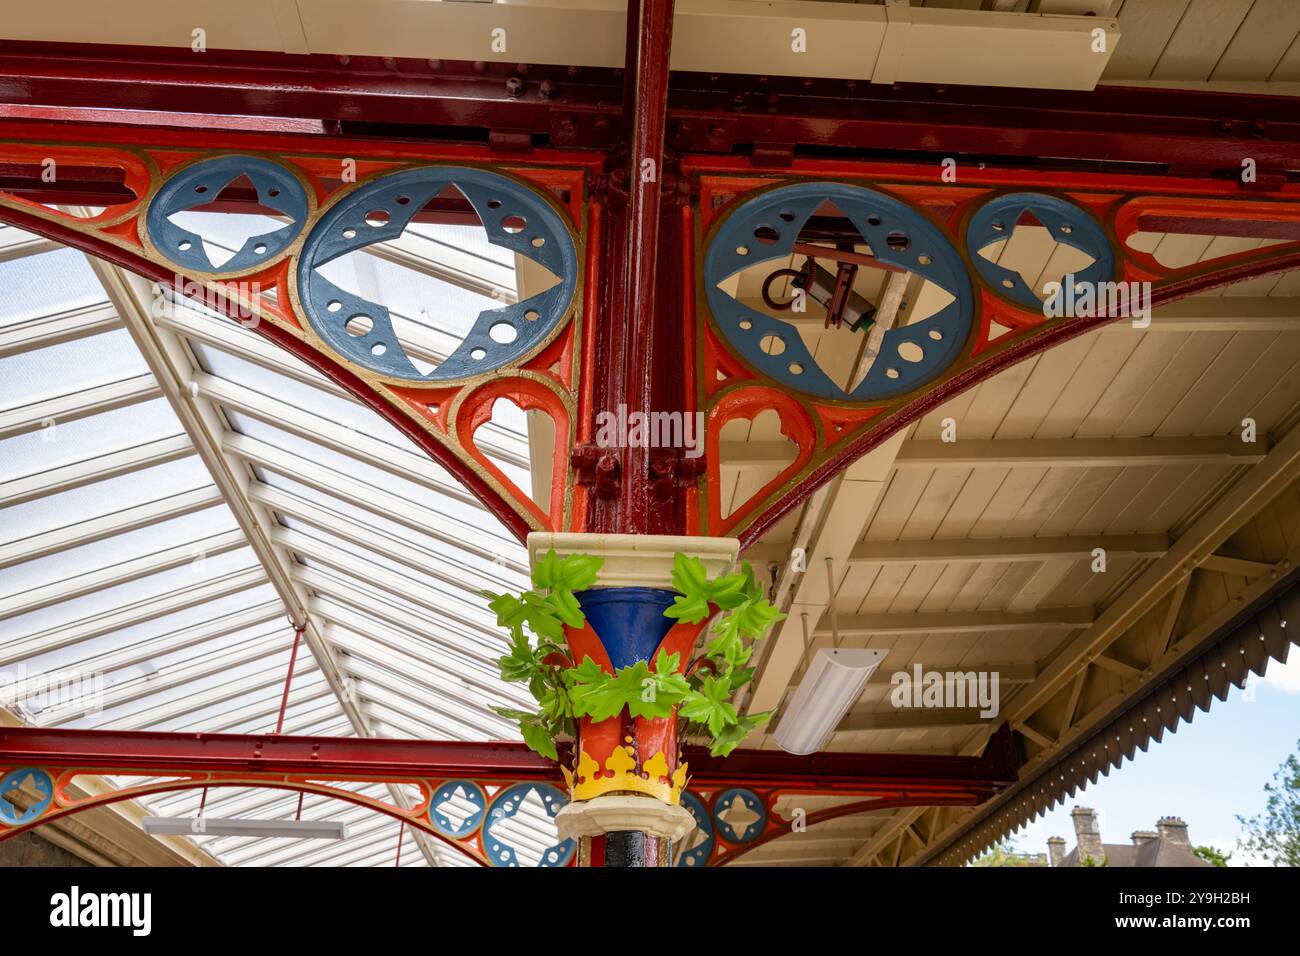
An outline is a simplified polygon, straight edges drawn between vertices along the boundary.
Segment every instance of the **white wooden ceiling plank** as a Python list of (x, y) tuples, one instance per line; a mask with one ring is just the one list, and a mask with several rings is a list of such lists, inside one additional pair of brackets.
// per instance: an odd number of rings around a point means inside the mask
[(1268, 294), (1273, 297), (1295, 298), (1300, 296), (1300, 270), (1293, 270), (1277, 276), (1277, 283)]
[(957, 427), (956, 436), (958, 441), (965, 439), (985, 439), (994, 437), (1010, 409), (1015, 403), (1037, 366), (1039, 358), (1035, 356), (1019, 363), (983, 383), (979, 393), (962, 418), (956, 420)]
[(1107, 389), (1109, 384), (1139, 343), (1139, 337), (1112, 334), (1094, 336), (1095, 343), (1068, 382), (1059, 399), (1044, 418), (1033, 437), (1042, 438), (1056, 438), (1073, 437), (1078, 427)]
[(1148, 502), (1143, 523), (1148, 527), (1142, 530), (1157, 528), (1175, 529), (1186, 523), (1189, 516), (1198, 513), (1208, 500), (1218, 494), (1244, 466), (1233, 466), (1214, 464), (1207, 464), (1191, 469), (1171, 469), (1172, 473), (1164, 479), (1165, 491), (1154, 501)]
[(880, 572), (884, 565), (880, 563), (866, 563), (852, 562), (849, 567), (837, 593), (837, 599), (843, 602), (843, 606), (851, 608), (853, 613), (861, 613), (861, 604), (873, 586), (876, 577)]
[(1032, 372), (999, 425), (993, 437), (1000, 438), (1033, 438), (1045, 417), (1060, 398), (1072, 376), (1076, 374), (1086, 361), (1087, 356), (1095, 346), (1098, 339), (1097, 335), (1084, 335), (1068, 341), (1041, 354)]
[(943, 566), (936, 564), (911, 565), (908, 575), (898, 590), (888, 610), (892, 612), (905, 613), (917, 611), (931, 593), (943, 570)]
[(900, 478), (896, 472), (880, 498), (881, 504), (868, 524), (863, 538), (882, 541), (899, 539), (913, 510), (922, 497), (929, 482), (933, 479), (939, 470), (935, 469), (927, 472), (918, 472), (905, 478)]
[(1008, 469), (971, 469), (956, 499), (935, 530), (933, 537), (947, 539), (968, 537), (976, 523), (987, 508), (1008, 474)]
[(963, 562), (939, 566), (941, 572), (934, 582), (929, 592), (916, 608), (920, 612), (935, 612), (947, 610), (966, 586), (980, 565), (972, 562)]
[[(1061, 500), (1075, 493), (1075, 489), (1082, 477), (1082, 471), (1074, 468), (1050, 468), (1038, 476), (1028, 493), (1024, 496), (1020, 507), (1012, 510), (1004, 519), (1001, 530), (996, 533), (1002, 536), (1033, 536), (1047, 533), (1043, 527), (1059, 506)], [(978, 533), (981, 537), (994, 533), (981, 526)]]
[(949, 400), (922, 418), (914, 429), (914, 434), (919, 437), (938, 437), (942, 428), (942, 423), (945, 418), (951, 418), (959, 422), (963, 421), (969, 409), (985, 383), (981, 383)]
[(1169, 268), (1183, 268), (1201, 262), (1214, 237), (1194, 235), (1174, 234), (1170, 233), (1164, 235), (1152, 253), (1155, 259), (1161, 264)]
[(1005, 571), (987, 591), (976, 607), (980, 611), (1001, 611), (1005, 609), (1013, 596), (1018, 592), (1033, 573), (1035, 565), (1028, 562), (1016, 562), (1007, 566)]
[(1079, 477), (1068, 494), (1061, 497), (1040, 524), (1037, 533), (1041, 535), (1061, 535), (1077, 533), (1097, 533), (1100, 529), (1087, 526), (1082, 519), (1099, 501), (1111, 494), (1122, 474), (1128, 469), (1121, 467), (1102, 467), (1077, 470)]
[(1300, 358), (1300, 337), (1283, 334), (1276, 335), (1271, 343), (1243, 368), (1239, 367), (1236, 374), (1221, 381), (1218, 399), (1207, 404), (1203, 417), (1195, 427), (1198, 434), (1240, 434), (1244, 417), (1253, 415), (1256, 406), (1278, 381)]
[[(859, 606), (859, 613), (887, 613), (893, 605), (913, 566), (905, 564), (892, 564), (883, 566), (873, 582), (870, 590)], [(848, 607), (842, 608), (837, 602), (837, 609), (842, 613), (848, 613)]]
[(1141, 0), (1125, 4), (1118, 17), (1122, 37), (1103, 73), (1103, 82), (1118, 82), (1124, 79), (1144, 79), (1149, 77), (1188, 6), (1188, 0)]
[(1062, 602), (1098, 605), (1103, 603), (1114, 589), (1117, 583), (1127, 578), (1133, 571), (1144, 563), (1144, 559), (1119, 556), (1113, 556), (1108, 558), (1106, 572), (1093, 572), (1090, 562), (1077, 562), (1059, 578), (1052, 589), (1043, 594), (1040, 603), (1045, 606), (1058, 605)]
[(1111, 377), (1076, 430), (1075, 437), (1086, 438), (1114, 437), (1118, 427), (1133, 409), (1141, 407), (1160, 377), (1176, 359), (1178, 349), (1191, 333), (1171, 333), (1163, 336), (1143, 335), (1123, 365)]
[(899, 540), (927, 540), (933, 538), (959, 496), (973, 469), (954, 468), (937, 470), (927, 483), (924, 493), (917, 502), (898, 536)]
[(1046, 228), (1040, 225), (1006, 223), (1012, 228), (1012, 233), (1004, 242), (988, 247), (980, 253), (1002, 267), (1018, 273), (1031, 289), (1037, 290), (1039, 278), (1053, 254), (1056, 243)]
[(1018, 514), (1022, 504), (1051, 470), (1044, 467), (1017, 467), (996, 470), (1002, 479), (993, 495), (968, 532), (968, 536), (984, 538), (1001, 537), (1009, 535), (1008, 525)]
[(1030, 286), (1044, 300), (1047, 296), (1045, 285), (1050, 282), (1062, 282), (1066, 276), (1082, 271), (1095, 261), (1094, 257), (1074, 247), (1054, 241), (1052, 251), (1039, 274), (1030, 282)]
[(1149, 498), (1157, 499), (1160, 495), (1159, 480), (1164, 469), (1153, 467), (1124, 467), (1112, 475), (1106, 485), (1104, 494), (1099, 495), (1078, 512), (1078, 516), (1071, 530), (1071, 534), (1098, 534), (1130, 530), (1118, 523), (1118, 517), (1133, 500)]
[(1155, 79), (1202, 80), (1209, 78), (1250, 9), (1254, 0), (1192, 0), (1177, 28), (1169, 39), (1150, 76)]
[(1183, 336), (1177, 344), (1177, 353), (1168, 364), (1155, 378), (1151, 387), (1139, 402), (1135, 402), (1111, 433), (1118, 437), (1139, 437), (1152, 435), (1167, 417), (1179, 400), (1205, 373), (1217, 354), (1231, 340), (1232, 332), (1198, 332)]
[(998, 581), (1010, 571), (1012, 564), (1004, 562), (988, 562), (977, 566), (957, 593), (949, 606), (946, 610), (954, 612), (971, 611), (979, 609), (987, 594), (997, 586)]
[[(1202, 255), (1201, 262), (1206, 262), (1244, 252), (1254, 251), (1266, 245), (1280, 244), (1280, 240), (1275, 242), (1256, 238), (1234, 237), (1221, 236), (1213, 239)], [(1257, 279), (1209, 290), (1204, 296), (1220, 298), (1227, 296), (1237, 296), (1259, 294), (1259, 284), (1266, 282), (1273, 277), (1265, 276)]]
[(1216, 81), (1253, 81), (1268, 80), (1293, 42), (1300, 34), (1300, 5), (1291, 0), (1255, 0), (1221, 56), (1209, 78)]
[(1197, 429), (1204, 418), (1205, 410), (1217, 401), (1222, 392), (1224, 382), (1234, 380), (1242, 367), (1247, 366), (1261, 349), (1269, 347), (1277, 338), (1277, 333), (1251, 333), (1235, 333), (1223, 346), (1195, 383), (1178, 401), (1153, 433), (1157, 437), (1185, 436), (1198, 434)]
[(1300, 364), (1294, 364), (1277, 378), (1265, 394), (1257, 399), (1250, 411), (1262, 431), (1272, 431), (1285, 421), (1295, 411), (1300, 395)]

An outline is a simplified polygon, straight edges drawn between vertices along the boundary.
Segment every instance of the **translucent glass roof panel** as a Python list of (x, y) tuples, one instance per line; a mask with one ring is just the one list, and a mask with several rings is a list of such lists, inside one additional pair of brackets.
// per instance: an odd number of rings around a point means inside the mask
[(36, 255), (0, 262), (0, 287), (5, 293), (0, 300), (0, 324), (59, 311), (69, 311), (94, 303), (106, 301), (106, 296), (83, 255), (73, 249), (60, 249)]
[(0, 481), (49, 470), (64, 465), (88, 460), (109, 452), (130, 448), (162, 438), (181, 434), (182, 430), (165, 399), (159, 398), (68, 421), (53, 420), (45, 427), (0, 440)]
[[(197, 458), (187, 458), (151, 467), (139, 472), (117, 476), (0, 509), (0, 523), (5, 529), (5, 537), (17, 540), (51, 530), (85, 522), (95, 517), (122, 513), (131, 508), (184, 491), (211, 486), (211, 476)], [(0, 483), (0, 496), (4, 486)]]
[[(54, 399), (62, 411), (51, 433), (28, 425), (0, 441), (0, 662), (20, 662), (35, 673), (71, 669), (97, 674), (100, 689), (95, 710), (58, 702), (19, 713), (34, 724), (108, 729), (263, 733), (275, 729), (293, 637), (282, 587), (299, 596), (365, 726), (357, 727), (309, 649), (299, 653), (285, 715), (284, 732), (477, 740), (517, 736), (492, 707), (527, 705), (526, 691), (499, 681), (495, 663), (506, 642), (474, 591), (522, 587), (527, 556), (496, 520), (406, 436), (297, 359), (225, 318), (191, 304), (124, 311), (168, 347), (142, 352), (125, 326), (114, 328), (106, 294), (81, 254), (59, 249), (0, 263), (0, 285), (14, 290), (0, 309), (0, 324), (48, 318), (61, 329), (58, 345), (25, 340), (0, 362), (0, 412)], [(451, 347), (476, 314), (514, 295), (513, 254), (484, 243), (480, 229), (421, 225), (370, 262), (350, 263), (352, 281), (367, 282), (438, 347)], [(332, 846), (262, 838), (193, 838), (227, 865), (392, 865), (400, 827), (390, 818), (337, 801), (308, 795), (302, 800), (304, 819), (346, 818), (353, 834)], [(529, 441), (524, 413), (504, 402), (479, 434), (480, 446), (527, 489)], [(207, 814), (288, 818), (299, 812), (296, 794), (243, 789), (209, 793)], [(406, 831), (402, 865), (468, 865), (463, 855)], [(424, 260), (440, 268), (473, 264), (481, 287), (497, 289), (497, 300), (418, 270)], [(151, 812), (197, 813), (198, 793), (154, 794), (141, 801)], [(555, 841), (551, 820), (522, 815), (520, 840), (539, 849)], [(172, 407), (192, 404), (203, 440), (196, 449)], [(239, 514), (252, 515), (266, 546), (249, 546)], [(388, 785), (357, 784), (377, 800), (394, 799)], [(217, 246), (239, 246), (241, 229), (233, 225)]]
[[(148, 373), (148, 369), (125, 328), (113, 330), (14, 355), (0, 357), (0, 408), (28, 403), (60, 394), (72, 388), (86, 388)], [(69, 370), (76, 370), (75, 375), (69, 376)]]
[(178, 542), (197, 541), (238, 527), (228, 509), (223, 505), (203, 509), (195, 513), (157, 522), (142, 528), (126, 532), (13, 566), (4, 572), (6, 586), (14, 591), (26, 590), (101, 568), (115, 561), (126, 561), (158, 552), (173, 546)]

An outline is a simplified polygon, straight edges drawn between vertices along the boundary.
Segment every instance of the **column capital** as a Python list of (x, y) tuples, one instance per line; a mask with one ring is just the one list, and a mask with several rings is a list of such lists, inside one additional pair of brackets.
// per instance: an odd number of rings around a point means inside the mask
[(652, 797), (628, 795), (606, 795), (589, 800), (572, 802), (559, 811), (555, 819), (561, 838), (575, 838), (596, 836), (619, 831), (637, 831), (653, 837), (675, 842), (684, 838), (696, 828), (696, 821), (690, 811), (680, 805), (666, 804)]
[(734, 538), (683, 536), (553, 532), (533, 532), (528, 535), (527, 545), (531, 567), (550, 550), (560, 555), (585, 554), (603, 558), (604, 564), (597, 578), (595, 587), (621, 587), (630, 586), (670, 588), (674, 556), (679, 553), (700, 558), (711, 577), (727, 571), (737, 562), (740, 542)]

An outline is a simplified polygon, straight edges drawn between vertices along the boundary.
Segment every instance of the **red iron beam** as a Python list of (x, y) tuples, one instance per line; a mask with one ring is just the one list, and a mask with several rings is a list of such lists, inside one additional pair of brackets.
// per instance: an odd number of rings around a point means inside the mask
[[(327, 779), (367, 778), (395, 782), (464, 778), (495, 781), (561, 781), (560, 767), (519, 743), (423, 741), (393, 739), (107, 731), (0, 727), (0, 767), (30, 766), (118, 773), (267, 773)], [(693, 788), (773, 787), (794, 791), (874, 794), (899, 790), (940, 794), (963, 793), (986, 797), (1015, 781), (1016, 776), (1001, 731), (983, 757), (828, 753), (805, 756), (758, 750), (738, 750), (725, 759), (710, 757), (705, 748), (685, 747), (684, 758), (690, 765)]]
[[(1110, 87), (1084, 92), (906, 84), (894, 87), (840, 80), (678, 73), (667, 85), (667, 146), (684, 153), (729, 154), (760, 146), (809, 155), (965, 154), (1016, 159), (1037, 165), (1066, 163), (1151, 164), (1153, 171), (1239, 170), (1243, 158), (1253, 158), (1260, 170), (1300, 170), (1300, 117), (1289, 97)], [(554, 147), (606, 151), (626, 141), (622, 81), (613, 70), (533, 65), (521, 75), (509, 64), (210, 51), (201, 58), (175, 49), (9, 42), (0, 53), (0, 116), (9, 108), (49, 107), (83, 112), (82, 120), (106, 121), (105, 111), (123, 111), (117, 122), (161, 124), (171, 112), (177, 127), (260, 120), (281, 123), (283, 133), (310, 130), (325, 141), (339, 133), (456, 142), (488, 142), (492, 131), (514, 131)]]

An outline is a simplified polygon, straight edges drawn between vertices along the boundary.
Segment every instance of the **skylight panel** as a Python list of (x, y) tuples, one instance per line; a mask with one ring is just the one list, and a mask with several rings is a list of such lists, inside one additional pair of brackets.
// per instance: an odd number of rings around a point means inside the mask
[[(178, 685), (160, 686), (154, 693), (105, 708), (103, 712), (63, 722), (60, 726), (88, 728), (121, 728), (127, 724), (147, 726), (168, 713), (189, 711), (193, 702), (205, 700), (214, 695), (220, 697), (231, 689), (252, 685), (251, 694), (259, 687), (264, 688), (282, 684), (287, 668), (291, 641), (283, 641), (280, 648), (273, 653), (262, 653), (246, 661), (230, 663), (221, 673), (205, 675)], [(304, 658), (295, 665), (295, 675), (307, 675), (315, 665)]]
[(0, 591), (20, 592), (118, 563), (158, 552), (184, 542), (192, 542), (238, 527), (229, 509), (222, 505), (156, 523), (7, 568), (4, 572), (4, 586)]
[(482, 311), (501, 307), (501, 302), (408, 267), (384, 260), (368, 253), (340, 257), (320, 268), (320, 273), (340, 288), (353, 291), (374, 302), (382, 302), (391, 312), (404, 316), (423, 329), (438, 333), (444, 350), (455, 347), (468, 331)]
[[(203, 370), (219, 378), (238, 384), (272, 398), (292, 404), (322, 418), (335, 422), (362, 425), (362, 419), (378, 418), (357, 403), (330, 392), (293, 379), (225, 351), (200, 342), (192, 342), (191, 347)], [(370, 421), (366, 421), (362, 427), (369, 427)]]
[[(196, 604), (147, 617), (112, 629), (105, 633), (55, 649), (24, 657), (28, 669), (46, 669), (77, 666), (78, 661), (176, 631), (183, 627), (197, 625), (227, 613), (263, 602), (274, 596), (274, 590), (263, 580), (250, 586), (234, 589), (228, 593), (209, 597)], [(9, 627), (9, 622), (0, 622), (0, 660), (5, 658), (4, 641), (27, 631)]]
[[(17, 541), (49, 530), (77, 525), (96, 517), (109, 515), (186, 490), (211, 486), (211, 475), (195, 456), (150, 467), (131, 474), (123, 474), (0, 509), (0, 542)], [(0, 483), (0, 501), (4, 486)]]
[(0, 261), (0, 289), (4, 289), (4, 296), (0, 298), (0, 324), (68, 310), (107, 301), (107, 297), (85, 258), (79, 251), (64, 248), (8, 261)]
[(514, 274), (514, 254), (512, 250), (490, 243), (482, 226), (413, 222), (407, 227), (411, 233), (421, 238), (476, 257), (501, 267)]
[(266, 469), (263, 474), (268, 485), (330, 512), (334, 512), (359, 524), (368, 525), (392, 539), (417, 547), (444, 563), (445, 568), (467, 570), (487, 580), (486, 586), (499, 590), (510, 588), (521, 589), (527, 580), (525, 570), (527, 556), (524, 547), (513, 539), (504, 539), (488, 558), (468, 549), (455, 547), (429, 534), (419, 527), (413, 527), (394, 518), (362, 507), (355, 503), (307, 485), (291, 477)]
[[(127, 330), (119, 328), (95, 335), (0, 358), (0, 409), (27, 404), (65, 393), (73, 382), (76, 388), (86, 388), (117, 381), (149, 372)], [(69, 378), (69, 370), (76, 370), (75, 378)]]
[(86, 460), (110, 452), (181, 433), (182, 429), (165, 399), (159, 398), (69, 421), (54, 421), (48, 426), (0, 440), (0, 481), (49, 470), (62, 465)]
[[(352, 498), (370, 505), (368, 488), (383, 493), (391, 502), (410, 502), (419, 518), (411, 523), (418, 525), (424, 522), (429, 531), (450, 541), (465, 542), (466, 549), (474, 549), (485, 555), (496, 556), (507, 541), (499, 522), (483, 509), (449, 499), (437, 493), (371, 466), (310, 444), (300, 445), (298, 439), (236, 414), (235, 419), (240, 431), (271, 446), (292, 453), (307, 466), (317, 469), (315, 474), (309, 476), (304, 468), (291, 468), (287, 465), (260, 463), (258, 475), (268, 486), (281, 487), (277, 475), (286, 469), (314, 486), (339, 487)], [(334, 484), (333, 475), (339, 475), (338, 485)]]
[(235, 551), (211, 556), (196, 553), (192, 561), (181, 567), (144, 576), (123, 584), (101, 589), (74, 599), (8, 618), (0, 623), (0, 634), (26, 634), (82, 620), (104, 612), (121, 610), (152, 597), (173, 594), (183, 589), (224, 574), (257, 566), (256, 559), (250, 548), (242, 548)]

